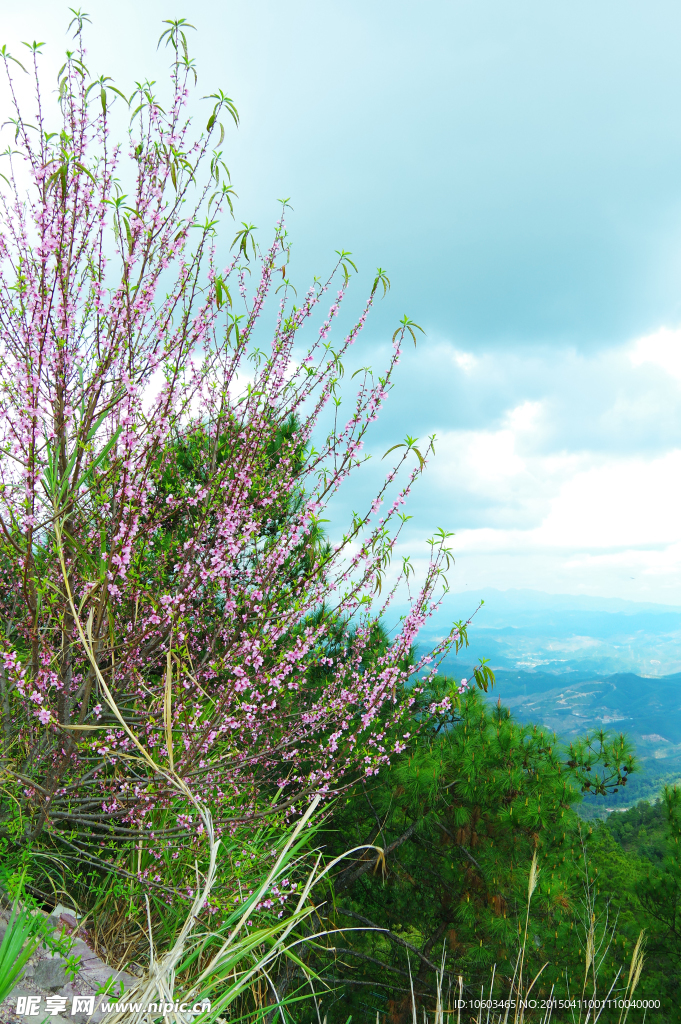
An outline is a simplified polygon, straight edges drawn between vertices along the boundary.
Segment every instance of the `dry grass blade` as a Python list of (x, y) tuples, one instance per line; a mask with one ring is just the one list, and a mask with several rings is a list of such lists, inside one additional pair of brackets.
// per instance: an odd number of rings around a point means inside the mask
[(409, 954), (407, 953), (409, 976), (411, 993), (412, 1009), (412, 1018), (413, 1024), (418, 1024), (416, 1007), (414, 991), (413, 984), (413, 980), (411, 971)]
[(170, 648), (167, 653), (167, 662), (166, 681), (164, 695), (163, 718), (169, 765), (172, 773), (174, 769), (173, 743), (172, 728), (172, 656)]
[[(528, 892), (525, 927), (522, 946), (520, 951), (520, 955), (518, 977), (518, 995), (521, 995), (523, 987), (523, 972), (529, 924), (531, 901), (536, 888), (540, 871), (537, 864), (537, 852), (535, 848), (533, 854), (528, 881)], [(521, 1004), (520, 999), (516, 1000), (516, 1007), (514, 1017), (514, 1024), (520, 1024), (524, 1016), (524, 1009)]]
[(537, 864), (537, 855), (536, 850), (533, 853), (528, 882), (528, 906), (536, 887), (540, 871)]
[(644, 950), (645, 943), (644, 938), (645, 933), (641, 931), (633, 952), (628, 979), (623, 1002), (623, 1009), (620, 1014), (620, 1019), (621, 1024), (625, 1024), (627, 1019), (631, 1001), (634, 992), (638, 984), (645, 959)]
[[(205, 1001), (213, 1005), (195, 1020), (206, 1024), (238, 998), (258, 977), (269, 977), (268, 969), (280, 956), (288, 956), (302, 967), (294, 948), (304, 940), (293, 934), (295, 928), (316, 909), (309, 898), (312, 889), (342, 858), (336, 858), (319, 870), (321, 860), (319, 855), (303, 886), (294, 911), (273, 925), (252, 929), (246, 928), (254, 906), (266, 899), (271, 886), (290, 865), (291, 852), (298, 848), (301, 833), (314, 813), (320, 801), (318, 796), (312, 802), (290, 835), (266, 878), (235, 914), (235, 920), (219, 948), (188, 990), (183, 991), (180, 1003), (193, 1005)], [(189, 943), (190, 935), (215, 883), (217, 870), (216, 859), (219, 843), (214, 837), (211, 816), (204, 808), (202, 813), (210, 848), (210, 863), (203, 887), (196, 897), (182, 929), (172, 948), (160, 958), (152, 957), (147, 975), (124, 996), (126, 1004), (139, 1004), (144, 1010), (111, 1010), (104, 1018), (102, 1024), (151, 1024), (158, 1016), (158, 1011), (149, 1011), (147, 1007), (161, 1003), (177, 1006), (176, 972), (183, 969), (183, 961), (205, 942), (207, 936)], [(177, 1008), (164, 1014), (164, 1022), (171, 1024), (186, 1024), (190, 1017)], [(207, 998), (217, 991), (217, 1000)], [(219, 938), (218, 934), (210, 933), (210, 938)]]
[[(528, 985), (523, 979), (532, 898), (537, 886), (540, 871), (535, 851), (531, 862), (528, 880), (526, 921), (523, 938), (517, 953), (514, 970), (505, 999), (505, 1012), (494, 1012), (494, 986), (497, 965), (493, 964), (488, 1000), (484, 1000), (484, 985), (481, 989), (476, 1017), (466, 1017), (478, 1024), (509, 1024), (510, 1009), (514, 1009), (513, 1024), (523, 1024), (531, 1019), (539, 1024), (551, 1024), (553, 1014), (555, 985), (551, 986), (550, 995), (546, 1002), (535, 997), (533, 1007), (530, 997), (548, 964), (544, 963)], [(596, 915), (592, 886), (586, 885), (584, 935), (585, 969), (578, 1020), (573, 1012), (571, 1024), (597, 1024), (605, 1007), (609, 1006), (622, 972), (621, 967), (616, 971), (607, 991), (598, 996), (597, 985), (605, 957), (613, 938), (615, 926), (606, 915)], [(633, 952), (625, 991), (620, 1003), (623, 1007), (617, 1024), (626, 1024), (629, 1008), (644, 967), (645, 935), (641, 932)], [(444, 1009), (442, 993), (446, 962), (444, 946), (441, 970), (436, 972), (435, 1010), (431, 1024), (445, 1024), (445, 1019), (454, 1022), (454, 1008)], [(465, 1007), (463, 1001), (463, 977), (458, 975), (458, 997), (456, 1009), (456, 1024), (461, 1024), (461, 1009)], [(409, 974), (412, 997), (412, 1024), (419, 1024), (410, 970)], [(423, 1011), (424, 1024), (431, 1023), (424, 1006)], [(590, 978), (594, 989), (588, 992)], [(518, 933), (521, 934), (521, 925), (518, 921)], [(585, 1018), (581, 1007), (587, 1008)], [(565, 995), (570, 999), (569, 986)]]
[[(209, 844), (210, 856), (209, 865), (202, 888), (198, 890), (187, 918), (172, 948), (157, 961), (154, 955), (151, 921), (149, 917), (149, 933), (151, 962), (146, 976), (125, 995), (125, 1003), (137, 1003), (146, 1008), (132, 1013), (128, 1010), (112, 1011), (105, 1016), (103, 1024), (116, 1024), (121, 1021), (127, 1024), (146, 1024), (159, 1015), (147, 1012), (147, 1006), (160, 1003), (174, 1004), (175, 970), (184, 953), (186, 941), (208, 899), (216, 878), (219, 841), (215, 839), (212, 819), (209, 812), (204, 808), (201, 813)], [(187, 1024), (188, 1017), (174, 1009), (164, 1018), (171, 1024)]]

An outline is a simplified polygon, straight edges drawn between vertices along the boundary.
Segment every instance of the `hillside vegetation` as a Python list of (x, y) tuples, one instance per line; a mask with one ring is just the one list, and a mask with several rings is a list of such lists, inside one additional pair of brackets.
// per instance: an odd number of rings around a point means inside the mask
[[(468, 657), (470, 619), (450, 623), (428, 645), (418, 646), (448, 591), (453, 559), (448, 530), (435, 528), (417, 562), (395, 559), (408, 517), (402, 510), (434, 451), (434, 440), (407, 436), (384, 452), (375, 491), (334, 536), (324, 533), (336, 496), (367, 460), (362, 448), (392, 388), (403, 348), (419, 342), (423, 331), (406, 315), (394, 325), (381, 369), (345, 369), (373, 308), (391, 288), (385, 269), (371, 273), (361, 305), (349, 311), (353, 254), (338, 250), (326, 275), (299, 292), (293, 283), (285, 201), (267, 244), (250, 223), (232, 226), (234, 192), (221, 147), (240, 115), (227, 93), (200, 88), (186, 19), (166, 20), (158, 45), (170, 58), (167, 84), (140, 80), (129, 95), (86, 67), (85, 13), (72, 10), (72, 44), (55, 82), (42, 79), (40, 42), (21, 60), (0, 49), (10, 86), (13, 143), (0, 183), (0, 893), (15, 903), (0, 951), (0, 994), (9, 994), (32, 948), (46, 941), (76, 985), (84, 974), (68, 935), (51, 936), (46, 914), (66, 910), (73, 930), (131, 983), (125, 997), (139, 1006), (103, 1010), (106, 1024), (355, 1023), (482, 1021), (479, 993), (513, 1001), (513, 1024), (569, 1020), (596, 1024), (589, 999), (656, 999), (656, 1021), (678, 1021), (680, 794), (667, 788), (661, 811), (600, 825), (587, 824), (576, 811), (584, 797), (606, 803), (629, 791), (640, 767), (627, 736), (582, 723), (562, 741), (542, 700), (575, 707), (564, 693), (508, 697), (483, 656), (465, 672), (448, 670)], [(625, 1007), (612, 1003), (597, 1019), (625, 1024)], [(590, 684), (606, 704), (621, 683)]]

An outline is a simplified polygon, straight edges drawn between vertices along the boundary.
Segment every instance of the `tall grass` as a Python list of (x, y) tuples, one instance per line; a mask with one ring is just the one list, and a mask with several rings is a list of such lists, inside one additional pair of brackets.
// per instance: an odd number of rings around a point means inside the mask
[(4, 1001), (15, 985), (28, 960), (36, 951), (44, 939), (50, 927), (49, 922), (26, 907), (20, 908), (18, 900), (15, 900), (7, 927), (0, 946), (0, 1002)]
[[(209, 812), (202, 811), (209, 859), (202, 876), (195, 865), (196, 886), (192, 903), (178, 927), (179, 907), (167, 907), (167, 921), (157, 912), (154, 925), (148, 895), (138, 910), (145, 917), (149, 964), (142, 978), (120, 998), (128, 1005), (109, 1011), (102, 1024), (154, 1024), (161, 1019), (169, 1024), (216, 1024), (226, 1013), (231, 1020), (290, 1022), (299, 1003), (295, 1018), (308, 1022), (308, 1001), (323, 983), (310, 966), (308, 952), (336, 931), (319, 925), (320, 906), (312, 897), (343, 857), (324, 863), (319, 852), (309, 849), (317, 827), (318, 797), (294, 826), (282, 831), (276, 851), (272, 850), (272, 831), (264, 828), (260, 836), (260, 881), (228, 912), (223, 912), (216, 927), (210, 927), (210, 896), (233, 866), (220, 858), (221, 840), (216, 838)], [(578, 992), (561, 994), (538, 997), (540, 978), (549, 961), (532, 975), (527, 970), (533, 899), (540, 873), (535, 852), (530, 865), (520, 942), (512, 977), (503, 981), (494, 965), (489, 984), (472, 1003), (470, 989), (463, 976), (448, 972), (444, 945), (430, 1010), (418, 1007), (411, 978), (411, 1024), (549, 1024), (598, 1024), (599, 1020), (627, 1024), (629, 1009), (644, 967), (644, 933), (640, 934), (627, 969), (620, 966), (612, 980), (604, 980), (606, 958), (616, 932), (617, 919), (599, 911), (595, 888), (586, 872), (581, 922), (584, 971)], [(35, 918), (16, 907), (0, 949), (0, 988), (11, 990), (22, 967), (41, 939)], [(180, 1010), (181, 1003), (191, 1006), (204, 1002), (211, 1005), (197, 1016)], [(272, 895), (290, 892), (291, 896), (272, 907)], [(274, 861), (267, 871), (261, 870), (268, 857)], [(128, 1010), (129, 1003), (141, 1005), (139, 1011)], [(292, 973), (295, 985), (287, 988)]]
[[(162, 1017), (158, 1010), (147, 1010), (148, 1006), (209, 1003), (211, 1007), (193, 1018), (174, 1008), (161, 1019), (169, 1024), (184, 1024), (191, 1019), (198, 1024), (213, 1024), (222, 1014), (248, 994), (248, 1009), (241, 1005), (237, 1019), (257, 1020), (278, 1015), (286, 1021), (285, 1008), (313, 994), (317, 976), (310, 970), (301, 954), (301, 946), (317, 943), (332, 931), (309, 926), (319, 909), (312, 897), (315, 890), (343, 858), (368, 847), (358, 847), (324, 864), (321, 854), (308, 851), (314, 816), (321, 798), (317, 797), (284, 840), (274, 864), (258, 886), (214, 929), (200, 926), (200, 917), (219, 878), (218, 855), (220, 841), (215, 839), (210, 816), (206, 814), (207, 834), (210, 851), (209, 866), (185, 920), (171, 947), (158, 958), (156, 952), (150, 916), (148, 912), (149, 966), (143, 978), (124, 995), (125, 1002), (142, 1005), (140, 1011), (112, 1010), (105, 1017), (102, 1024), (152, 1024)], [(281, 911), (279, 918), (264, 907), (273, 891), (279, 891), (289, 876), (298, 874), (311, 855), (314, 861), (296, 891), (293, 910)], [(276, 969), (282, 958), (294, 966), (301, 984), (294, 992), (284, 995), (277, 990)]]
[(554, 998), (554, 986), (546, 999), (533, 998), (542, 972), (548, 965), (548, 960), (532, 978), (525, 978), (526, 951), (531, 915), (531, 904), (540, 871), (535, 851), (529, 871), (524, 931), (516, 959), (514, 973), (506, 992), (495, 995), (496, 964), (492, 969), (488, 995), (482, 986), (479, 999), (464, 999), (464, 978), (460, 975), (454, 979), (446, 973), (444, 946), (440, 969), (437, 973), (434, 997), (435, 1009), (429, 1012), (424, 1008), (419, 1019), (410, 970), (412, 1024), (454, 1024), (473, 1022), (479, 1024), (551, 1024), (555, 1008), (559, 1010), (558, 1021), (574, 1024), (597, 1024), (605, 1010), (615, 1009), (615, 1015), (608, 1013), (606, 1018), (621, 1024), (626, 1024), (632, 1000), (643, 970), (645, 942), (644, 931), (640, 933), (632, 955), (626, 983), (617, 988), (623, 969), (619, 968), (612, 982), (601, 984), (601, 974), (607, 950), (615, 933), (616, 924), (606, 923), (599, 934), (594, 890), (587, 875), (584, 902), (584, 976), (581, 990), (576, 998)]
[[(150, 917), (149, 970), (125, 999), (141, 1005), (210, 1002), (212, 1007), (196, 1017), (196, 1024), (216, 1024), (226, 1012), (231, 1020), (291, 1021), (294, 1005), (312, 997), (317, 1009), (317, 987), (323, 983), (310, 967), (302, 947), (318, 944), (334, 930), (320, 928), (311, 920), (319, 910), (312, 897), (313, 891), (343, 858), (339, 857), (324, 865), (318, 852), (296, 896), (294, 907), (276, 919), (257, 913), (275, 887), (304, 864), (318, 800), (314, 801), (281, 845), (275, 863), (259, 884), (216, 929), (195, 926), (218, 878), (217, 843), (210, 833), (210, 866), (188, 916), (170, 949), (159, 958), (155, 954)], [(548, 961), (533, 973), (528, 973), (528, 939), (531, 934), (532, 904), (540, 873), (535, 852), (530, 865), (520, 942), (512, 977), (504, 981), (493, 966), (488, 990), (483, 986), (474, 1000), (463, 976), (447, 972), (445, 946), (433, 994), (434, 1009), (418, 1008), (410, 969), (411, 1024), (552, 1024), (597, 1024), (601, 1019), (624, 1024), (644, 966), (644, 935), (641, 931), (627, 972), (621, 966), (611, 980), (604, 977), (607, 956), (616, 932), (617, 921), (598, 909), (596, 891), (586, 872), (582, 918), (583, 978), (578, 992), (539, 994), (539, 983)], [(111, 1012), (102, 1024), (152, 1024), (161, 1017), (154, 1011)], [(282, 960), (294, 971), (298, 984), (290, 993), (277, 990)], [(189, 1018), (174, 1009), (162, 1019), (173, 1024), (184, 1024)], [(308, 1020), (308, 1006), (303, 1002), (295, 1019)]]

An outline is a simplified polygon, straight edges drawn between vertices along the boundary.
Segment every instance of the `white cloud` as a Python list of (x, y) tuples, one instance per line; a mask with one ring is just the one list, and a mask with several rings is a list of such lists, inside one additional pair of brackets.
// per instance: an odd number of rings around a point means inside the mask
[(664, 329), (591, 353), (568, 348), (520, 349), (471, 353), (440, 338), (424, 351), (409, 352), (402, 370), (412, 403), (397, 406), (392, 421), (390, 410), (371, 449), (374, 456), (365, 472), (364, 486), (371, 488), (385, 467), (381, 456), (405, 431), (422, 438), (436, 433), (435, 456), (410, 497), (408, 511), (413, 517), (400, 539), (398, 555), (409, 554), (418, 566), (425, 552), (424, 539), (438, 526), (456, 532), (452, 542), (457, 565), (451, 582), (454, 588), (512, 587), (681, 604), (681, 405), (678, 382), (681, 378), (681, 330)]
[(536, 439), (546, 429), (544, 421), (544, 403), (526, 400), (508, 411), (500, 428), (471, 431), (447, 431), (438, 437), (432, 472), (433, 480), (441, 496), (449, 495), (454, 510), (463, 492), (488, 505), (485, 518), (496, 520), (499, 525), (536, 524), (548, 511), (550, 501), (564, 479), (573, 473), (585, 460), (578, 455), (566, 452), (538, 455), (534, 453)]
[(681, 449), (647, 461), (642, 459), (598, 459), (599, 464), (576, 474), (563, 484), (538, 532), (544, 543), (565, 547), (610, 548), (619, 546), (669, 543), (681, 538), (681, 520), (678, 513), (681, 500)]
[(638, 367), (645, 363), (650, 363), (659, 367), (681, 381), (681, 329), (671, 329), (663, 326), (657, 331), (639, 339), (635, 342), (630, 355), (632, 365)]
[[(651, 549), (676, 545), (681, 551), (681, 523), (679, 515), (681, 500), (681, 449), (648, 463), (638, 460), (614, 460), (577, 472), (564, 482), (550, 502), (550, 510), (537, 525), (528, 529), (504, 529), (489, 527), (466, 529), (458, 534), (459, 546), (467, 550), (502, 551), (522, 551), (537, 549), (571, 552), (586, 551), (593, 560), (595, 551), (616, 552), (616, 560), (622, 562), (622, 550)], [(664, 562), (654, 550), (646, 551), (646, 558), (661, 568)]]
[[(465, 385), (465, 394), (507, 389), (505, 405), (493, 407), (477, 429), (456, 428), (447, 423), (448, 412), (459, 415), (457, 398), (442, 406), (435, 401), (436, 456), (421, 486), (419, 525), (436, 521), (457, 532), (453, 544), (458, 564), (456, 586), (527, 587), (555, 592), (566, 591), (681, 603), (681, 437), (677, 380), (681, 380), (681, 330), (662, 329), (645, 337), (590, 356), (563, 349), (543, 352), (482, 354), (463, 366), (455, 349), (452, 358)], [(457, 383), (455, 378), (442, 384), (452, 391)]]
[(452, 358), (456, 365), (465, 372), (470, 373), (476, 366), (478, 361), (472, 353), (455, 350), (453, 351)]

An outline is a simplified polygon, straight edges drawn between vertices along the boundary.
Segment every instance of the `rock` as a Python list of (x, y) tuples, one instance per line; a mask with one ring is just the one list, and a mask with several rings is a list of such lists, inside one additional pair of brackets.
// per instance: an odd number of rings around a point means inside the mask
[(62, 988), (67, 982), (67, 978), (65, 970), (65, 961), (60, 958), (53, 958), (38, 961), (35, 966), (33, 980), (36, 986), (42, 989), (50, 991), (55, 991)]
[[(26, 966), (18, 985), (0, 1006), (0, 1024), (27, 1024), (35, 1019), (36, 1024), (99, 1024), (105, 1015), (99, 1008), (100, 998), (95, 994), (108, 984), (112, 995), (103, 997), (105, 1002), (120, 999), (121, 983), (126, 991), (138, 980), (128, 973), (115, 970), (96, 955), (89, 944), (87, 931), (79, 926), (79, 919), (71, 909), (60, 906), (58, 919), (49, 914), (57, 939), (64, 932), (71, 932), (70, 957), (79, 958), (77, 975), (67, 979), (65, 958), (40, 947)], [(40, 998), (40, 1015), (33, 1017), (20, 1016), (16, 1014), (17, 1000), (21, 996)], [(93, 1013), (72, 1012), (73, 998), (80, 995), (95, 996), (95, 1009)], [(52, 1016), (46, 1009), (46, 999), (49, 993), (65, 998), (67, 1008)], [(0, 906), (0, 930), (6, 925), (7, 915)]]
[[(69, 1024), (68, 1020), (60, 1014), (51, 1015), (48, 1011), (45, 1004), (45, 997), (41, 997), (40, 1002), (40, 1009), (38, 1014), (28, 1018), (24, 1013), (20, 1016), (12, 1011), (16, 1008), (19, 997), (30, 997), (37, 994), (20, 986), (14, 989), (6, 1001), (2, 1004), (3, 1008), (7, 1008), (11, 1016), (7, 1018), (2, 1012), (0, 1008), (0, 1020), (5, 1024), (6, 1020), (13, 1021), (19, 1021), (23, 1024), (33, 1020), (38, 1024), (44, 1020), (49, 1022), (49, 1024)], [(68, 1012), (68, 1006), (65, 1012)]]

